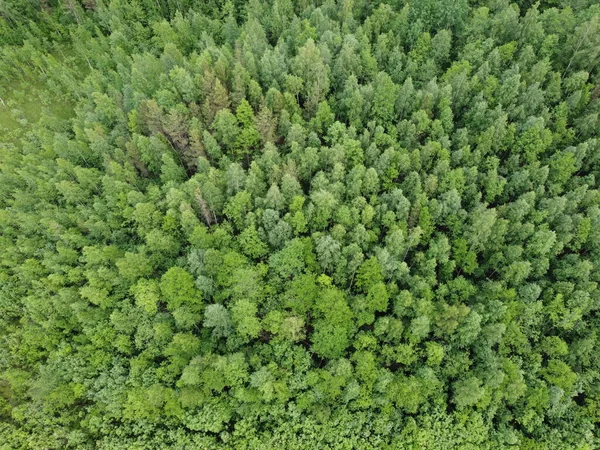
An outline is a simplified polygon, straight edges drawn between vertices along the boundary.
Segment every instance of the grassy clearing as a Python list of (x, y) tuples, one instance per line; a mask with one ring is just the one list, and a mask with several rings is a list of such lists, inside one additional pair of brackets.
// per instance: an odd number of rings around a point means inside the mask
[(14, 81), (4, 86), (0, 91), (0, 138), (0, 143), (5, 144), (11, 143), (18, 144), (21, 136), (29, 130), (31, 125), (43, 118), (61, 121), (73, 117), (73, 106), (71, 102), (50, 93), (43, 79), (29, 79), (25, 81)]

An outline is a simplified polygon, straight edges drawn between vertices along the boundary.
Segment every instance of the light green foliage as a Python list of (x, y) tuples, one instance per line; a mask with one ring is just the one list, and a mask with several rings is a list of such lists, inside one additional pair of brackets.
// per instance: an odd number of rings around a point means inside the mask
[(256, 316), (257, 312), (257, 307), (252, 301), (245, 299), (241, 299), (232, 304), (231, 311), (232, 319), (237, 333), (244, 338), (256, 338), (261, 330), (260, 322)]
[(202, 297), (200, 292), (195, 286), (193, 277), (184, 269), (177, 267), (173, 267), (166, 272), (161, 278), (160, 283), (160, 289), (162, 298), (167, 305), (168, 309), (173, 310), (184, 305), (188, 305), (194, 307), (202, 307)]
[(453, 389), (454, 395), (454, 401), (459, 408), (476, 404), (483, 396), (485, 392), (481, 385), (481, 381), (475, 377), (472, 377), (456, 382)]
[[(342, 357), (349, 343), (349, 334), (353, 327), (352, 316), (352, 312), (348, 306), (344, 294), (340, 291), (332, 287), (325, 287), (319, 295), (318, 301), (315, 305), (315, 311), (317, 319), (314, 325), (314, 331), (311, 339), (313, 343), (313, 350), (323, 358), (337, 358)], [(331, 281), (327, 278), (327, 284)]]
[(212, 335), (216, 338), (227, 337), (232, 333), (233, 325), (229, 312), (223, 305), (217, 304), (210, 304), (212, 305), (207, 305), (204, 316), (204, 320), (203, 324), (205, 327), (212, 328)]
[(302, 81), (302, 92), (307, 103), (307, 110), (312, 113), (316, 110), (317, 106), (325, 97), (329, 90), (330, 85), (329, 76), (329, 68), (324, 62), (322, 52), (313, 39), (309, 38), (303, 46), (298, 49), (298, 54), (292, 63), (292, 67), (295, 75)]
[(155, 280), (140, 279), (136, 285), (132, 286), (131, 290), (134, 296), (136, 304), (139, 307), (149, 314), (155, 314), (158, 310), (158, 303), (160, 299), (160, 292), (158, 284)]
[(384, 72), (379, 72), (373, 81), (374, 86), (373, 99), (373, 104), (371, 113), (375, 119), (386, 125), (391, 124), (394, 117), (394, 111), (396, 99), (398, 95), (398, 86), (395, 85), (389, 75)]
[(273, 449), (590, 450), (600, 447), (600, 290), (600, 6), (594, 0), (424, 0), (400, 1), (230, 0), (225, 2), (181, 0), (3, 1), (0, 9), (0, 449)]
[(240, 245), (242, 252), (248, 256), (252, 258), (259, 258), (263, 257), (267, 254), (269, 249), (266, 243), (261, 240), (255, 227), (247, 227), (239, 236), (238, 241)]
[(146, 255), (138, 253), (126, 252), (122, 258), (115, 262), (119, 272), (119, 274), (129, 282), (134, 282), (139, 278), (147, 276), (151, 274), (152, 268)]
[(381, 271), (381, 267), (376, 257), (371, 257), (361, 265), (357, 272), (355, 286), (360, 289), (364, 292), (368, 292), (369, 289), (374, 285), (383, 281), (383, 275)]
[(552, 359), (548, 362), (548, 366), (544, 371), (544, 377), (548, 382), (557, 386), (567, 392), (571, 390), (577, 379), (577, 375), (573, 372), (567, 364), (559, 360)]
[(254, 113), (250, 105), (245, 98), (240, 104), (236, 110), (236, 116), (241, 128), (239, 135), (237, 137), (235, 145), (238, 153), (248, 158), (252, 151), (257, 147), (260, 142), (260, 137), (259, 133), (255, 127), (255, 120)]
[(227, 109), (220, 109), (217, 113), (213, 122), (212, 127), (215, 133), (215, 136), (219, 144), (220, 144), (226, 149), (233, 151), (240, 136), (240, 131), (238, 125), (238, 121), (234, 115)]

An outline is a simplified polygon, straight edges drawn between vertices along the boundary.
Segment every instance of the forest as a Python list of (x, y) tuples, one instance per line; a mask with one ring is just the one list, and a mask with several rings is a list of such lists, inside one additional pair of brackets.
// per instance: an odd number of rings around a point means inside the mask
[(331, 450), (595, 450), (600, 443), (600, 2), (587, 0), (0, 0), (0, 450), (326, 449)]

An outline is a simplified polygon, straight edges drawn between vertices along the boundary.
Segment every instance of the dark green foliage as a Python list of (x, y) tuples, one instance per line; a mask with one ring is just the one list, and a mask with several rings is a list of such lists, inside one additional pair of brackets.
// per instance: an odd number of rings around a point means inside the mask
[(500, 0), (341, 1), (283, 0), (220, 1), (158, 0), (0, 1), (0, 418), (0, 449), (466, 449), (590, 450), (600, 447), (600, 319), (600, 139), (600, 6), (589, 0), (516, 1)]

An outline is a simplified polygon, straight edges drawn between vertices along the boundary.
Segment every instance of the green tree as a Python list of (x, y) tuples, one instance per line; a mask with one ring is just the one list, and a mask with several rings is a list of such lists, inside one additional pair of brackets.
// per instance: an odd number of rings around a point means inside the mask
[(201, 308), (203, 304), (201, 294), (196, 287), (192, 275), (182, 268), (176, 267), (172, 267), (166, 273), (162, 275), (160, 282), (160, 289), (162, 298), (165, 302), (169, 310), (174, 310), (185, 305), (196, 308)]
[[(324, 287), (319, 301), (315, 306), (315, 312), (317, 319), (314, 324), (314, 330), (310, 338), (312, 342), (312, 348), (318, 355), (324, 358), (339, 358), (343, 356), (350, 343), (351, 332), (354, 327), (352, 313), (346, 301), (344, 293), (333, 287)], [(331, 280), (327, 277), (321, 277), (325, 286), (330, 284)]]
[(236, 110), (236, 115), (240, 128), (235, 144), (238, 154), (239, 154), (245, 157), (246, 164), (249, 164), (250, 156), (260, 143), (260, 136), (258, 131), (255, 126), (255, 118), (253, 110), (247, 100), (243, 99)]
[(304, 45), (299, 49), (297, 54), (292, 63), (293, 73), (303, 81), (303, 85), (302, 92), (306, 99), (306, 107), (309, 114), (316, 112), (317, 106), (325, 97), (328, 93), (330, 88), (329, 71), (328, 66), (324, 63), (322, 53), (320, 49), (315, 43), (313, 39), (308, 39)]

